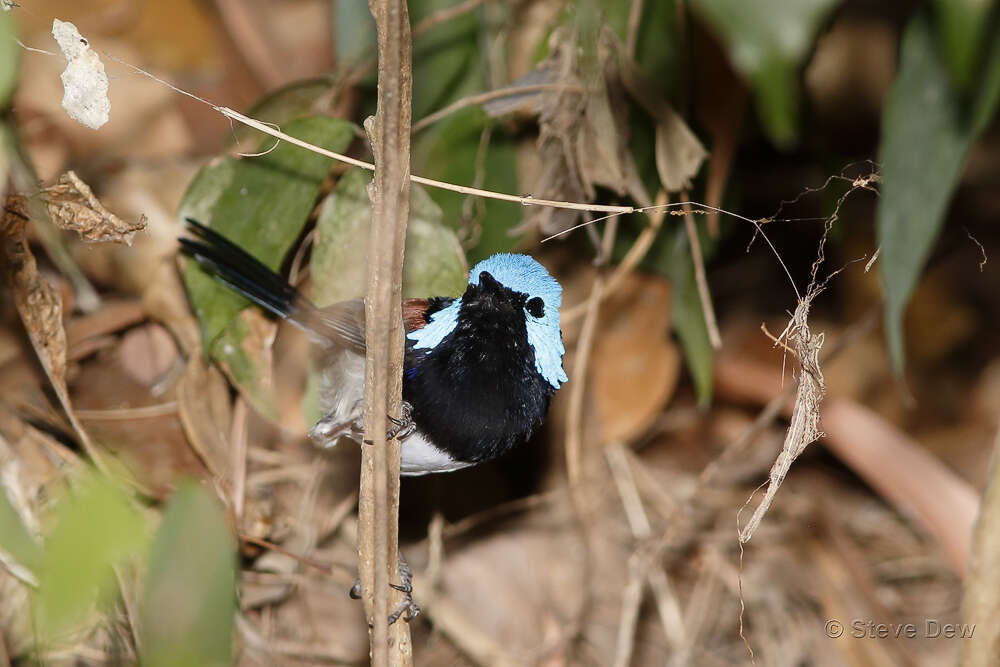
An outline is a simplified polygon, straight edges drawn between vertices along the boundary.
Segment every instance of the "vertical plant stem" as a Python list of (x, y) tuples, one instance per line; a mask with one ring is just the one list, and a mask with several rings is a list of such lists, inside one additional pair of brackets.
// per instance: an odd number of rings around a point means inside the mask
[(369, 621), (372, 665), (411, 665), (412, 657), (408, 625), (402, 621), (388, 626), (388, 616), (401, 600), (401, 594), (389, 585), (398, 581), (398, 518), (400, 453), (398, 440), (386, 440), (390, 415), (400, 416), (403, 360), (403, 326), (400, 306), (405, 233), (409, 207), (411, 96), (411, 63), (409, 18), (405, 0), (368, 0), (376, 23), (378, 38), (378, 100), (376, 117), (365, 122), (375, 157), (375, 176), (369, 188), (373, 209), (369, 243), (366, 323), (365, 444), (363, 449), (359, 507), (359, 564), (366, 615)]
[(712, 347), (716, 350), (721, 349), (722, 343), (707, 282), (703, 258), (690, 204), (688, 203), (689, 193), (685, 190), (681, 195), (685, 202), (683, 206), (686, 230), (694, 264), (696, 283), (702, 307), (704, 319)]

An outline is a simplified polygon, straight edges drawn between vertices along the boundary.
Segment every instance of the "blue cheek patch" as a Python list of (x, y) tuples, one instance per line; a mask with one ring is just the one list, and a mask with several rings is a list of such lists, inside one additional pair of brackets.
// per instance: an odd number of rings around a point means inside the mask
[(568, 380), (562, 364), (562, 358), (565, 351), (557, 316), (554, 328), (550, 322), (544, 322), (544, 318), (533, 318), (529, 314), (526, 318), (527, 338), (535, 353), (535, 367), (538, 372), (553, 388), (557, 389)]
[(407, 334), (407, 338), (414, 342), (413, 349), (427, 349), (435, 347), (454, 330), (457, 324), (459, 312), (461, 305), (461, 299), (456, 299), (447, 307), (432, 314), (430, 322), (425, 326)]

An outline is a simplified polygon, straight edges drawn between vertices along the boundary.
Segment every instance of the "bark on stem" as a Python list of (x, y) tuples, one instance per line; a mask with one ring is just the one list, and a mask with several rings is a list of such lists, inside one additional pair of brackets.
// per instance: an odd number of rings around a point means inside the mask
[(404, 334), (400, 307), (405, 234), (409, 205), (411, 98), (411, 40), (406, 0), (368, 0), (376, 23), (378, 38), (378, 103), (376, 116), (365, 123), (375, 156), (375, 175), (369, 190), (373, 208), (369, 245), (366, 308), (365, 444), (363, 448), (359, 508), (359, 564), (365, 608), (370, 630), (372, 665), (407, 665), (413, 663), (408, 624), (402, 621), (389, 626), (386, 619), (402, 598), (389, 584), (398, 583), (398, 514), (400, 453), (398, 440), (386, 440), (390, 415), (400, 416)]

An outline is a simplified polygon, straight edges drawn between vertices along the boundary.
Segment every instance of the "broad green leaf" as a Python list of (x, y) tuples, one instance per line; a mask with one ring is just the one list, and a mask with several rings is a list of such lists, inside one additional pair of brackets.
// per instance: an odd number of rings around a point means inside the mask
[(141, 633), (141, 662), (146, 667), (178, 667), (193, 665), (225, 667), (232, 664), (233, 628), (236, 605), (236, 545), (221, 507), (208, 491), (194, 482), (186, 482), (180, 486), (168, 504), (160, 527), (152, 546), (139, 614)]
[(674, 231), (666, 273), (671, 282), (673, 292), (672, 317), (674, 328), (680, 341), (687, 365), (694, 384), (699, 404), (706, 405), (712, 400), (712, 376), (714, 365), (714, 352), (712, 348), (696, 283), (694, 265), (686, 232), (682, 224)]
[(798, 70), (812, 46), (817, 31), (838, 0), (761, 0), (754, 2), (743, 0), (693, 0), (692, 4), (726, 45), (731, 62), (755, 90), (759, 116), (771, 140), (781, 148), (794, 144), (797, 132), (799, 104)]
[(108, 478), (94, 474), (83, 479), (70, 494), (60, 499), (56, 508), (54, 525), (45, 542), (44, 552), (38, 568), (39, 587), (36, 602), (36, 622), (42, 639), (54, 639), (75, 628), (85, 626), (95, 605), (110, 594), (114, 587), (113, 566), (132, 556), (138, 555), (147, 543), (146, 529), (142, 518), (124, 491)]
[[(310, 268), (313, 278), (312, 295), (314, 302), (322, 306), (364, 295), (366, 284), (366, 272), (371, 212), (370, 203), (366, 188), (371, 179), (371, 173), (360, 169), (351, 169), (341, 177), (334, 192), (323, 202), (317, 222), (316, 235)], [(453, 231), (443, 223), (441, 210), (422, 187), (412, 184), (403, 273), (403, 297), (452, 296), (462, 293), (466, 282), (467, 269), (463, 252)]]
[(40, 546), (22, 522), (21, 518), (11, 503), (4, 487), (0, 484), (0, 561), (9, 569), (12, 560), (16, 564), (33, 570), (40, 560), (42, 553)]
[(6, 106), (8, 100), (17, 82), (17, 75), (20, 56), (20, 50), (16, 40), (14, 27), (9, 12), (0, 11), (0, 109)]
[(182, 221), (189, 217), (201, 222), (205, 222), (211, 218), (213, 209), (221, 194), (232, 182), (238, 160), (227, 156), (222, 156), (213, 160), (200, 169), (188, 187), (178, 211), (178, 218)]
[[(414, 147), (414, 165), (420, 165), (420, 175), (462, 185), (474, 185), (489, 190), (512, 193), (518, 192), (516, 149), (514, 142), (503, 135), (499, 128), (494, 128), (482, 159), (482, 182), (476, 183), (476, 169), (479, 158), (482, 133), (489, 121), (480, 108), (462, 110), (440, 123), (440, 127), (419, 136)], [(449, 191), (434, 189), (429, 192), (444, 213), (444, 220), (453, 227), (461, 225), (471, 228), (473, 241), (466, 249), (469, 261), (473, 263), (497, 253), (511, 250), (521, 238), (510, 234), (511, 229), (522, 222), (523, 210), (518, 204), (489, 199), (473, 198)]]
[[(308, 219), (331, 163), (329, 159), (282, 141), (264, 156), (224, 161), (207, 166), (194, 181), (181, 206), (181, 215), (199, 212), (201, 220), (276, 271)], [(257, 354), (249, 353), (245, 346), (248, 331), (245, 321), (237, 319), (237, 314), (249, 305), (248, 301), (214, 279), (190, 259), (183, 274), (186, 287), (201, 328), (204, 349), (216, 360), (222, 362), (233, 380), (258, 409), (267, 414), (273, 411), (268, 388), (259, 383), (266, 370), (259, 367)], [(339, 152), (345, 150), (354, 137), (354, 127), (346, 121), (327, 117), (309, 117), (290, 121), (283, 128), (286, 133), (319, 146)], [(269, 146), (270, 138), (264, 138), (264, 144)]]
[(976, 70), (984, 44), (984, 39), (992, 28), (990, 16), (996, 5), (995, 0), (935, 0), (936, 25), (952, 81), (960, 90), (969, 90), (974, 83)]
[(886, 334), (891, 358), (897, 373), (903, 369), (905, 355), (902, 324), (904, 311), (930, 250), (940, 231), (951, 196), (958, 182), (966, 156), (975, 138), (995, 112), (1000, 89), (1000, 48), (993, 46), (988, 71), (993, 73), (987, 79), (971, 109), (964, 108), (951, 84), (945, 66), (939, 58), (933, 36), (933, 27), (925, 14), (918, 14), (910, 22), (904, 34), (899, 72), (889, 92), (882, 120), (882, 137), (880, 149), (882, 188), (878, 202), (876, 226), (881, 251), (879, 264), (885, 291), (886, 310), (885, 314)]
[(367, 2), (356, 0), (332, 0), (331, 14), (336, 62), (340, 67), (353, 65), (369, 57), (374, 57), (376, 50), (376, 27)]

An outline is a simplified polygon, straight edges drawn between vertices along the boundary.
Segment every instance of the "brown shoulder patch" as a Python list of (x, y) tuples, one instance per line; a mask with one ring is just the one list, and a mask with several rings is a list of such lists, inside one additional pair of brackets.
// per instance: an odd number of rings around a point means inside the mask
[(402, 308), (404, 327), (407, 332), (421, 329), (427, 324), (424, 315), (429, 305), (429, 299), (412, 298), (403, 300)]

